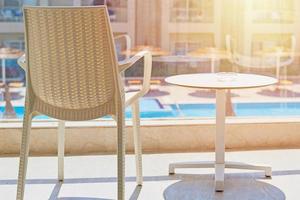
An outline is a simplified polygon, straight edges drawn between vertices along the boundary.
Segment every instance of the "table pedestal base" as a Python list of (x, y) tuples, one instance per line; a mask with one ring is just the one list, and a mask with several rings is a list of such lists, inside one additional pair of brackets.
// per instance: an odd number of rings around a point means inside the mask
[(222, 192), (224, 189), (224, 172), (225, 168), (237, 169), (254, 170), (261, 170), (265, 172), (265, 176), (267, 177), (271, 177), (272, 175), (272, 171), (271, 167), (267, 166), (254, 165), (236, 162), (225, 162), (225, 164), (215, 164), (215, 162), (211, 161), (212, 162), (206, 161), (208, 162), (205, 161), (201, 162), (187, 162), (171, 163), (169, 166), (169, 174), (175, 174), (175, 169), (182, 168), (215, 168), (215, 190), (218, 192)]

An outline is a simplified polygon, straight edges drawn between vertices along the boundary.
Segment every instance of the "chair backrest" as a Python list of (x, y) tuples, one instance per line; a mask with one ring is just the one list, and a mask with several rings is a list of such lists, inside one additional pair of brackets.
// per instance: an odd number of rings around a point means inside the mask
[(234, 63), (240, 66), (250, 68), (275, 68), (276, 66), (276, 59), (273, 57), (268, 57), (252, 56), (248, 56), (236, 53), (233, 56)]
[(232, 56), (233, 60), (233, 62), (241, 66), (245, 67), (254, 68), (258, 68), (262, 67), (267, 68), (278, 68), (286, 66), (292, 64), (294, 60), (294, 57), (296, 49), (296, 39), (294, 35), (292, 35), (291, 38), (291, 43), (289, 52), (288, 56), (281, 56), (279, 62), (277, 62), (277, 60), (276, 56), (249, 56), (240, 54), (231, 50), (231, 39), (230, 35), (228, 38), (226, 35), (226, 47), (227, 51), (229, 51), (233, 52)]
[(27, 80), (28, 85), (32, 90), (35, 96), (47, 104), (55, 107), (67, 109), (87, 109), (97, 107), (113, 101), (116, 94), (119, 94), (119, 79), (118, 75), (116, 54), (114, 46), (113, 36), (106, 6), (99, 6), (95, 7), (24, 7), (25, 36), (26, 40)]

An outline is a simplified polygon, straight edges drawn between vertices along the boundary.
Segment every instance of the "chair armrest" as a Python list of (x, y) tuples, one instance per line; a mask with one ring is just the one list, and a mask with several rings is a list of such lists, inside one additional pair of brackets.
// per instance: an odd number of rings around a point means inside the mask
[(144, 69), (143, 82), (142, 89), (128, 99), (126, 99), (125, 105), (127, 106), (131, 104), (139, 98), (143, 96), (148, 92), (150, 88), (150, 84), (152, 68), (152, 54), (148, 51), (142, 51), (140, 52), (131, 58), (126, 61), (122, 62), (119, 66), (120, 72), (122, 72), (127, 69), (131, 67), (131, 66), (142, 58), (144, 58)]
[(25, 54), (23, 54), (17, 61), (18, 65), (24, 70), (26, 71), (26, 61)]
[(134, 64), (142, 58), (147, 57), (148, 53), (151, 58), (152, 58), (151, 53), (148, 51), (140, 51), (142, 52), (138, 52), (137, 54), (130, 58), (122, 61), (117, 62), (119, 63), (119, 71), (122, 72), (133, 66)]

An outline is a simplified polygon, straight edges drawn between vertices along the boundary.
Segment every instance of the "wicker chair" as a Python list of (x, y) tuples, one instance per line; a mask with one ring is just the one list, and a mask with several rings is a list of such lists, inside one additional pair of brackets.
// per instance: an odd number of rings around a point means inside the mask
[[(32, 118), (40, 113), (60, 120), (58, 131), (59, 180), (63, 180), (64, 131), (65, 121), (79, 121), (95, 119), (109, 114), (117, 121), (118, 189), (118, 199), (124, 199), (125, 171), (124, 173), (125, 151), (125, 134), (124, 129), (125, 119), (125, 106), (132, 106), (133, 118), (133, 127), (138, 185), (142, 185), (142, 166), (139, 109), (139, 99), (149, 91), (152, 65), (152, 57), (149, 52), (143, 51), (121, 63), (117, 62), (113, 36), (106, 6), (96, 7), (24, 7), (24, 13), (26, 48), (26, 56), (19, 58), (19, 64), (26, 70), (27, 84), (20, 159), (17, 195), (18, 200), (23, 199), (29, 150), (30, 131)], [(125, 94), (120, 74), (142, 58), (144, 59), (144, 82), (141, 91)]]

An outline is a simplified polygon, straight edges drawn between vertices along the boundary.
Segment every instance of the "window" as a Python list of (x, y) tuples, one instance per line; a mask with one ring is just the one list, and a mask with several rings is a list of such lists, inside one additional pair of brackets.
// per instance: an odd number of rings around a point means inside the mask
[(212, 22), (213, 20), (213, 0), (205, 0), (207, 1), (201, 0), (174, 0), (172, 4), (171, 13), (171, 19), (169, 19), (173, 22)]
[(271, 0), (273, 1), (267, 0), (262, 1), (260, 0), (254, 0), (253, 3), (253, 9), (255, 13), (253, 20), (257, 23), (293, 23), (295, 13), (294, 9), (295, 5), (293, 0), (288, 1), (284, 0)]
[(19, 0), (4, 0), (4, 7), (19, 7), (21, 5), (21, 1)]
[(200, 48), (210, 47), (213, 46), (214, 42), (213, 40), (214, 36), (213, 34), (207, 33), (208, 34), (202, 33), (172, 33), (171, 35), (170, 33), (171, 47), (170, 51), (171, 49), (172, 54), (177, 55), (186, 55), (190, 52), (194, 51)]
[(22, 1), (18, 0), (2, 0), (2, 3), (1, 0), (0, 1), (0, 21), (18, 22), (22, 20), (22, 11), (21, 7), (22, 5)]
[[(164, 80), (167, 76), (188, 73), (200, 73), (221, 72), (227, 71), (245, 73), (253, 73), (277, 77), (279, 81), (278, 85), (264, 88), (231, 91), (231, 100), (234, 117), (261, 117), (276, 116), (280, 117), (291, 116), (300, 116), (300, 92), (299, 88), (300, 78), (300, 20), (296, 13), (300, 13), (300, 0), (225, 0), (162, 0), (158, 1), (100, 0), (27, 0), (22, 1), (12, 0), (0, 0), (0, 22), (6, 21), (10, 23), (0, 23), (0, 46), (20, 49), (24, 49), (22, 24), (17, 22), (22, 22), (22, 13), (18, 13), (23, 4), (31, 5), (68, 6), (78, 6), (107, 5), (114, 35), (129, 34), (132, 41), (132, 52), (147, 49), (153, 53), (153, 63), (151, 89), (142, 102), (141, 112), (142, 118), (207, 117), (213, 117), (215, 108), (214, 91), (201, 89), (185, 88), (167, 84)], [(21, 119), (24, 99), (25, 83), (17, 69), (16, 60), (6, 61), (8, 79), (24, 83), (22, 87), (13, 89), (18, 95), (12, 94), (12, 103), (15, 107), (17, 118)], [(133, 68), (127, 71), (124, 83), (126, 91), (133, 91), (139, 89), (142, 82), (143, 69), (141, 63), (137, 63)], [(126, 42), (122, 39), (115, 41), (119, 60), (126, 59)], [(0, 115), (5, 111), (5, 104), (0, 94)], [(276, 62), (280, 64), (278, 76)], [(2, 80), (0, 71), (0, 82)]]

